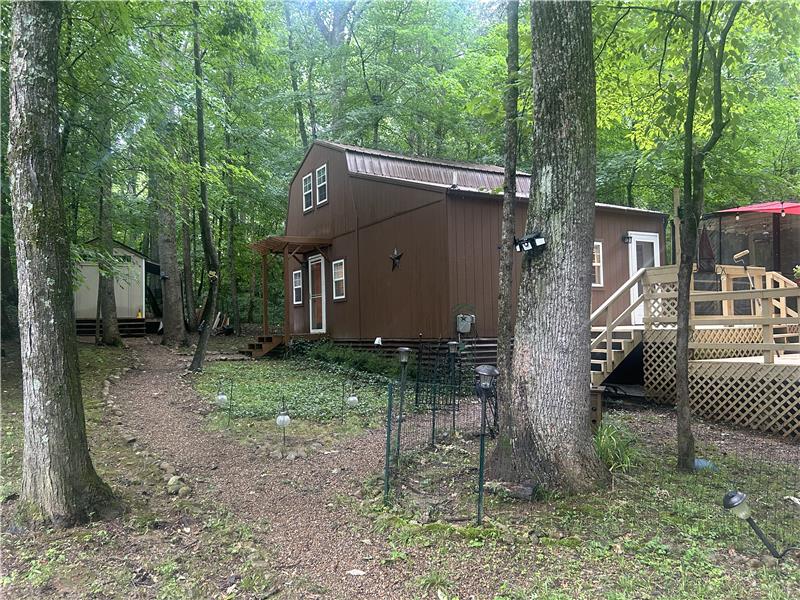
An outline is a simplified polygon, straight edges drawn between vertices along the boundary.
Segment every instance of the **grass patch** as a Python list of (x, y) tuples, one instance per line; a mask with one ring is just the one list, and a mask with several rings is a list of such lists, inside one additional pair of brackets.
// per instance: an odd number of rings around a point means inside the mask
[[(800, 545), (800, 516), (792, 516), (788, 509), (778, 510), (783, 497), (800, 484), (798, 469), (754, 457), (722, 453), (709, 443), (698, 446), (698, 455), (711, 460), (717, 469), (687, 474), (678, 473), (674, 466), (675, 449), (635, 435), (628, 422), (631, 414), (610, 410), (597, 437), (598, 451), (616, 474), (614, 488), (576, 497), (553, 497), (537, 502), (516, 501), (495, 495), (487, 496), (485, 528), (439, 521), (422, 524), (419, 507), (465, 507), (474, 511), (474, 477), (467, 477), (469, 485), (444, 485), (433, 476), (449, 462), (451, 478), (456, 462), (440, 448), (417, 457), (405, 467), (418, 469), (405, 475), (414, 483), (391, 497), (398, 503), (388, 510), (375, 503), (371, 504), (376, 528), (387, 536), (397, 551), (411, 554), (422, 549), (437, 549), (437, 568), (446, 573), (445, 564), (458, 570), (467, 559), (475, 570), (493, 574), (495, 598), (606, 598), (625, 599), (658, 597), (688, 599), (768, 598), (787, 599), (800, 597), (800, 555), (790, 556), (776, 566), (752, 566), (752, 560), (768, 553), (746, 524), (725, 513), (720, 505), (723, 494), (732, 486), (747, 490), (758, 505), (753, 506), (761, 525), (783, 547)], [(459, 576), (448, 573), (455, 584), (446, 591), (467, 598), (477, 591), (459, 586)]]
[[(323, 423), (351, 418), (369, 419), (384, 412), (386, 403), (386, 388), (383, 378), (367, 377), (340, 369), (322, 369), (320, 364), (308, 361), (281, 359), (268, 359), (255, 362), (221, 362), (209, 363), (196, 381), (196, 389), (211, 402), (215, 402), (220, 385), (224, 386), (227, 394), (232, 384), (232, 395), (231, 415), (233, 419), (274, 420), (279, 413), (284, 402), (291, 418)], [(344, 402), (344, 398), (354, 394), (358, 399), (357, 407), (349, 407)]]

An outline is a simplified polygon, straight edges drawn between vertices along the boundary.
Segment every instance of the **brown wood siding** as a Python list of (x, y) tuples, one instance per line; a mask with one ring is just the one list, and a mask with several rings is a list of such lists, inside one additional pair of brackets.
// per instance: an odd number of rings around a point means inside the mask
[[(592, 308), (596, 308), (609, 297), (630, 278), (629, 246), (621, 240), (630, 231), (652, 232), (659, 234), (660, 255), (661, 265), (665, 264), (664, 222), (661, 215), (655, 214), (628, 212), (598, 207), (595, 216), (595, 241), (602, 241), (603, 255), (603, 269), (604, 279), (602, 287), (592, 287)], [(619, 315), (630, 303), (630, 295), (617, 301), (612, 310), (613, 315)]]
[[(361, 338), (369, 339), (380, 336), (390, 338), (415, 338), (421, 333), (424, 338), (433, 339), (447, 336), (449, 330), (446, 310), (448, 279), (445, 204), (443, 200), (361, 228), (359, 232), (359, 252)], [(403, 255), (399, 267), (393, 271), (390, 257), (395, 246)]]
[[(312, 147), (290, 185), (286, 227), (286, 235), (290, 235), (332, 238), (355, 230), (356, 226), (355, 212), (351, 199), (345, 154), (341, 151), (322, 146), (316, 145)], [(328, 202), (318, 207), (316, 205), (316, 169), (327, 163)], [(302, 204), (302, 178), (311, 172), (312, 176), (312, 188), (314, 195), (314, 209), (304, 214)]]
[[(501, 210), (501, 198), (448, 195), (447, 203), (448, 221), (448, 241), (450, 258), (449, 273), (450, 296), (448, 302), (449, 322), (449, 336), (455, 335), (454, 315), (458, 312), (473, 312), (476, 316), (476, 334), (480, 337), (496, 337), (499, 249), (498, 251)], [(603, 242), (604, 286), (592, 289), (592, 309), (596, 308), (616, 291), (629, 277), (628, 247), (621, 239), (629, 230), (659, 233), (661, 260), (664, 265), (664, 240), (662, 215), (656, 214), (626, 212), (598, 207), (595, 216), (595, 240)], [(524, 233), (527, 214), (527, 202), (521, 200), (516, 207), (516, 232), (518, 237)], [(521, 255), (516, 255), (513, 275), (515, 288), (518, 283), (521, 264)], [(618, 303), (617, 310), (621, 311), (627, 302), (627, 297)], [(514, 298), (514, 313), (516, 313), (516, 292)]]

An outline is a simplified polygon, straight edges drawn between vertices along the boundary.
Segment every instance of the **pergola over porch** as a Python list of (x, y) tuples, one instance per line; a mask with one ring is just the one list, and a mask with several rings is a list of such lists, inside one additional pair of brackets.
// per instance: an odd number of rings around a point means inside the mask
[[(291, 287), (289, 263), (292, 258), (300, 260), (297, 256), (314, 251), (324, 254), (324, 249), (331, 245), (332, 240), (328, 238), (301, 236), (287, 236), (270, 236), (249, 245), (251, 249), (261, 255), (262, 297), (262, 328), (264, 336), (270, 336), (269, 327), (268, 300), (269, 287), (267, 255), (272, 254), (283, 255), (284, 273), (284, 289), (287, 294)], [(288, 339), (291, 332), (291, 325), (290, 298), (284, 297), (284, 312), (283, 339), (277, 340), (275, 345)], [(257, 352), (263, 348), (251, 348)]]

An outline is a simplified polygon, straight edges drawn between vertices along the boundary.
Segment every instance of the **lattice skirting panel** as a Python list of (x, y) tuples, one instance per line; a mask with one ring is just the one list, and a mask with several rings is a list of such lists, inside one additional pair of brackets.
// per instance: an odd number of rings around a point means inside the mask
[(714, 421), (725, 422), (795, 438), (800, 437), (800, 367), (793, 365), (766, 365), (754, 363), (711, 361), (691, 361), (689, 369), (690, 400), (693, 414)]
[[(648, 398), (659, 404), (670, 404), (674, 402), (675, 386), (675, 358), (676, 330), (672, 328), (647, 328), (644, 335), (644, 378), (645, 388)], [(703, 349), (694, 351), (693, 358), (697, 360), (755, 356), (761, 353), (746, 349), (745, 343), (759, 343), (763, 340), (761, 328), (728, 328), (696, 329), (692, 332), (691, 341), (704, 343), (731, 344), (733, 348), (722, 350)]]

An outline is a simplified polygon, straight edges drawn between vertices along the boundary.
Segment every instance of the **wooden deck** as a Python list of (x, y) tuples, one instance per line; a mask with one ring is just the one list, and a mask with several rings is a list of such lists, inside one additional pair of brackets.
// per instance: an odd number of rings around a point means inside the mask
[[(800, 320), (795, 306), (800, 297), (800, 287), (781, 275), (760, 269), (725, 265), (720, 267), (721, 291), (693, 291), (691, 295), (690, 336), (689, 346), (693, 356), (689, 366), (690, 403), (694, 414), (702, 417), (796, 438), (800, 437)], [(656, 403), (673, 404), (675, 396), (675, 349), (677, 314), (677, 266), (648, 269), (643, 279), (645, 304), (644, 371), (646, 396)], [(748, 277), (750, 290), (732, 291), (731, 279)], [(695, 306), (700, 303), (717, 314), (696, 315)]]

